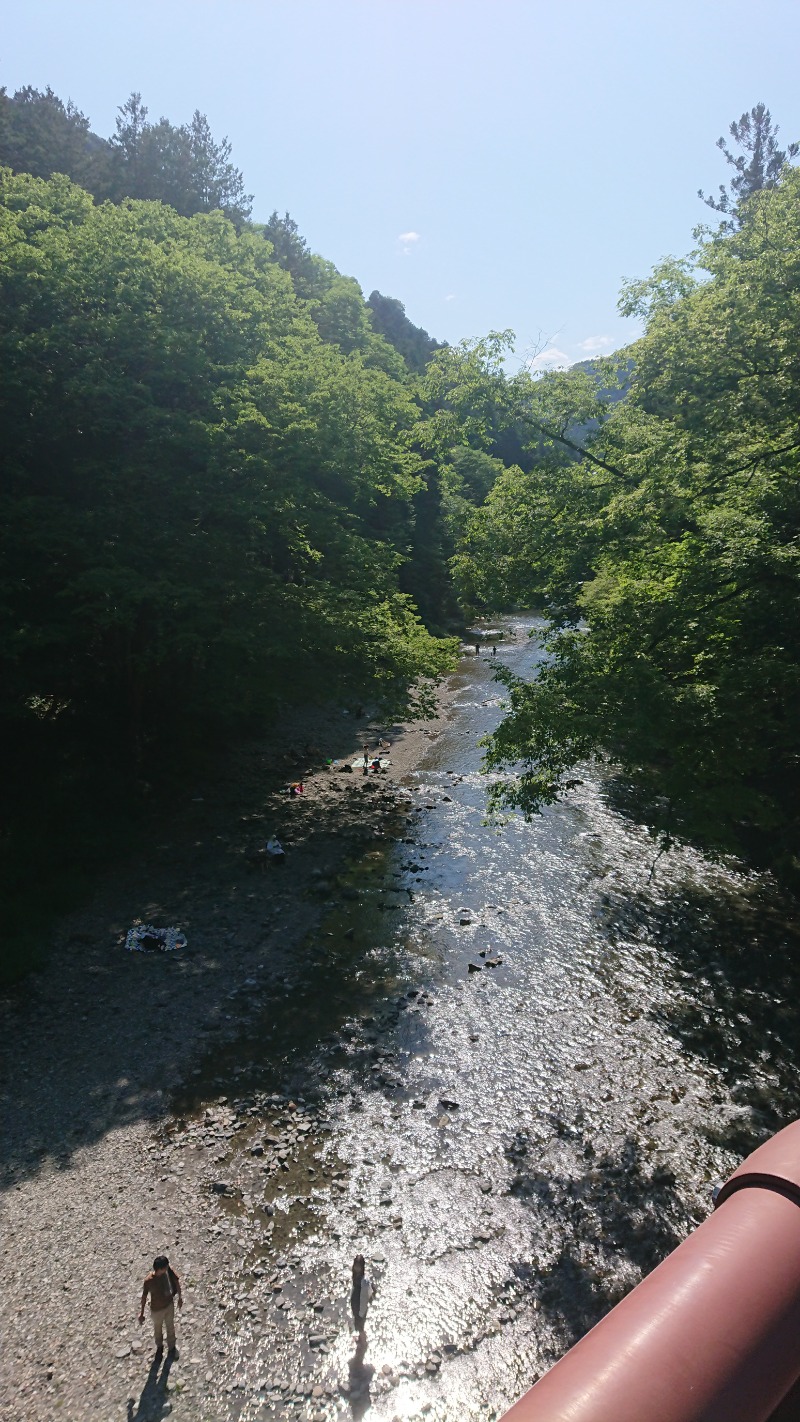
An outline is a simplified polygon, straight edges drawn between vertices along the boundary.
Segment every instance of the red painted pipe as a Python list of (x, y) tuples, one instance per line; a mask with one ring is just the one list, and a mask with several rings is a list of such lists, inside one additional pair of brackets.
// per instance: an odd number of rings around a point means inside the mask
[(550, 1370), (508, 1413), (503, 1422), (768, 1422), (783, 1401), (780, 1418), (799, 1417), (799, 1412), (786, 1412), (790, 1392), (800, 1378), (800, 1120), (759, 1148), (737, 1169), (719, 1193), (714, 1213)]

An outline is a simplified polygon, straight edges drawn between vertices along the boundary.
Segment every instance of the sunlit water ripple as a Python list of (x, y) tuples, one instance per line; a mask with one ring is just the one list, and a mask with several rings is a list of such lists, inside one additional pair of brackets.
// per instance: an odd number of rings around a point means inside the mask
[[(758, 1140), (796, 1113), (797, 1032), (790, 937), (777, 895), (767, 886), (683, 849), (660, 857), (646, 830), (609, 807), (597, 775), (590, 772), (570, 800), (528, 823), (516, 819), (499, 831), (487, 824), (479, 738), (496, 725), (502, 710), (491, 656), (464, 658), (450, 718), (409, 787), (408, 827), (379, 871), (384, 908), (356, 972), (412, 994), (386, 1019), (356, 1013), (343, 1031), (323, 1093), (329, 1131), (320, 1139), (323, 1157), (347, 1167), (337, 1190), (315, 1190), (295, 1247), (296, 1278), (340, 1290), (355, 1251), (363, 1251), (379, 1288), (369, 1316), (366, 1357), (356, 1357), (346, 1328), (330, 1339), (322, 1373), (337, 1385), (349, 1378), (351, 1395), (337, 1404), (356, 1416), (483, 1419), (511, 1404), (539, 1373), (709, 1212), (711, 1189)], [(534, 619), (506, 620), (497, 658), (522, 673), (531, 673), (539, 652), (528, 636)], [(265, 1364), (282, 1354), (273, 1337), (254, 1334), (253, 1346)]]

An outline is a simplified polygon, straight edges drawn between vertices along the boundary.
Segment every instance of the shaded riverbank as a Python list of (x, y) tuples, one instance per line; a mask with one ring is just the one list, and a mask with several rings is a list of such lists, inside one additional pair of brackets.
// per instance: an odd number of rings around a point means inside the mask
[[(8, 1225), (19, 1232), (24, 1259), (6, 1259), (5, 1295), (19, 1311), (4, 1362), (3, 1397), (20, 1418), (115, 1416), (209, 1418), (415, 1417), (484, 1419), (505, 1405), (708, 1212), (711, 1185), (760, 1139), (797, 1112), (798, 1023), (794, 940), (771, 888), (681, 851), (658, 861), (646, 831), (613, 811), (597, 779), (531, 825), (486, 826), (478, 741), (501, 714), (491, 657), (467, 657), (450, 683), (450, 704), (439, 728), (419, 727), (394, 756), (391, 783), (322, 770), (303, 802), (269, 799), (260, 761), (186, 809), (186, 820), (148, 865), (108, 886), (80, 933), (107, 922), (107, 943), (76, 944), (77, 960), (40, 985), (29, 1009), (5, 1020), (18, 1034), (6, 1068), (16, 1072), (15, 1161), (4, 1204)], [(153, 1252), (165, 1248), (187, 1281), (181, 1360), (168, 1376), (147, 1380), (148, 1343), (137, 1357), (131, 1322), (139, 1282)], [(113, 938), (133, 909), (134, 891), (190, 936), (187, 953), (151, 959), (122, 954)], [(362, 1355), (347, 1332), (347, 1273), (355, 1251), (364, 1251), (378, 1286)], [(73, 1303), (75, 1250), (87, 1243), (104, 1304), (88, 1354)], [(285, 871), (246, 870), (253, 839), (274, 828), (297, 835)], [(497, 655), (529, 673), (538, 655), (524, 620), (508, 624)], [(25, 1269), (47, 1275), (46, 1308), (30, 1308)]]
[[(208, 1060), (235, 1078), (245, 1024), (261, 1009), (290, 1029), (295, 983), (311, 970), (319, 950), (308, 938), (332, 892), (331, 881), (349, 859), (380, 850), (397, 821), (398, 777), (417, 761), (435, 733), (433, 722), (391, 728), (308, 713), (263, 744), (246, 744), (165, 823), (150, 853), (136, 856), (105, 877), (92, 901), (62, 924), (46, 967), (0, 997), (2, 1109), (2, 1218), (9, 1241), (1, 1276), (9, 1311), (0, 1375), (4, 1415), (23, 1419), (92, 1416), (96, 1405), (139, 1408), (136, 1387), (142, 1367), (133, 1315), (139, 1276), (159, 1249), (170, 1248), (184, 1276), (192, 1258), (215, 1259), (222, 1275), (239, 1261), (226, 1247), (206, 1248), (206, 1215), (216, 1200), (204, 1180), (188, 1196), (163, 1174), (160, 1140), (173, 1093), (190, 1080), (209, 1082)], [(136, 919), (181, 927), (189, 939), (186, 951), (151, 955), (124, 952), (125, 931)], [(381, 732), (393, 738), (392, 770), (381, 777), (348, 774), (327, 761), (351, 759), (365, 741), (375, 746)], [(264, 862), (263, 840), (276, 829), (287, 849), (286, 863), (279, 868)], [(82, 1300), (83, 1251), (88, 1251), (94, 1321), (87, 1339)], [(192, 1295), (204, 1288), (201, 1268), (187, 1295), (186, 1328), (191, 1333)], [(290, 800), (283, 787), (292, 780), (304, 780), (304, 795)], [(145, 1405), (162, 1406), (165, 1398), (151, 1387)]]

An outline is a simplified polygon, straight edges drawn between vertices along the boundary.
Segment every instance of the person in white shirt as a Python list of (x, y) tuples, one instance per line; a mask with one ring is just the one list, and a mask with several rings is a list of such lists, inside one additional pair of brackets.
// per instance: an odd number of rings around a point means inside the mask
[(372, 1284), (365, 1271), (365, 1260), (363, 1255), (357, 1254), (353, 1262), (352, 1274), (351, 1307), (356, 1330), (363, 1335), (365, 1328), (365, 1324), (368, 1306), (374, 1292)]
[(273, 863), (283, 863), (285, 859), (285, 853), (276, 833), (266, 842), (266, 851)]

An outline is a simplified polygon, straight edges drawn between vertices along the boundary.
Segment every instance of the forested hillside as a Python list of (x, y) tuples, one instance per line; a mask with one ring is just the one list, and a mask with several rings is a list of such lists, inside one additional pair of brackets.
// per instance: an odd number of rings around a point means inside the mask
[(361, 286), (311, 249), (288, 213), (255, 224), (242, 175), (199, 111), (188, 124), (152, 123), (138, 93), (122, 106), (112, 138), (93, 135), (87, 117), (52, 93), (0, 94), (0, 416), (3, 430), (1, 679), (4, 889), (26, 922), (48, 879), (74, 879), (119, 817), (134, 819), (142, 785), (181, 783), (199, 746), (219, 745), (309, 700), (372, 705), (393, 714), (427, 707), (431, 686), (453, 662), (454, 644), (444, 634), (472, 613), (541, 605), (550, 617), (549, 661), (533, 686), (508, 680), (511, 712), (489, 746), (489, 765), (523, 770), (495, 790), (495, 802), (534, 811), (565, 793), (584, 759), (597, 754), (620, 772), (635, 811), (667, 842), (681, 836), (796, 876), (798, 773), (798, 541), (800, 176), (767, 141), (764, 171), (739, 168), (722, 222), (686, 261), (665, 260), (650, 281), (629, 284), (621, 308), (645, 321), (645, 335), (611, 360), (542, 376), (508, 374), (511, 332), (448, 348), (408, 321), (401, 302)]
[(244, 192), (244, 177), (231, 161), (231, 145), (227, 139), (215, 142), (206, 117), (196, 110), (189, 124), (174, 125), (164, 117), (153, 123), (139, 93), (133, 93), (119, 109), (113, 136), (106, 140), (91, 131), (89, 119), (70, 100), (65, 103), (48, 87), (44, 92), (27, 85), (12, 96), (0, 89), (0, 165), (46, 179), (59, 172), (70, 177), (100, 201), (128, 197), (161, 200), (183, 215), (219, 209), (240, 224), (251, 215), (252, 196)]
[(427, 706), (427, 689), (451, 663), (452, 644), (435, 636), (453, 608), (437, 469), (416, 437), (422, 411), (415, 375), (436, 343), (408, 322), (399, 303), (383, 299), (396, 344), (382, 335), (357, 283), (310, 250), (288, 214), (261, 225), (249, 223), (241, 178), (199, 114), (187, 128), (148, 124), (138, 95), (124, 107), (112, 142), (94, 139), (83, 116), (51, 95), (25, 91), (0, 103), (0, 206), (3, 481), (2, 685), (5, 884), (13, 897), (34, 876), (93, 837), (92, 818), (116, 804), (135, 809), (137, 786), (191, 763), (191, 748), (264, 724), (294, 702), (369, 703), (392, 715)]
[[(713, 850), (733, 851), (796, 882), (800, 795), (800, 549), (800, 172), (780, 164), (772, 181), (747, 193), (718, 232), (706, 231), (691, 259), (661, 263), (650, 281), (630, 283), (621, 307), (646, 323), (642, 340), (596, 370), (505, 379), (486, 347), (447, 352), (439, 361), (437, 396), (465, 416), (476, 407), (477, 392), (516, 430), (527, 425), (535, 459), (529, 470), (504, 469), (480, 510), (468, 515), (454, 568), (461, 599), (476, 608), (542, 605), (550, 618), (549, 660), (534, 685), (508, 680), (511, 712), (490, 744), (488, 762), (497, 769), (522, 763), (522, 774), (496, 789), (496, 802), (534, 810), (564, 795), (587, 757), (600, 754), (619, 770), (633, 810), (668, 842), (682, 836)], [(627, 394), (620, 402), (608, 397), (616, 365)]]

